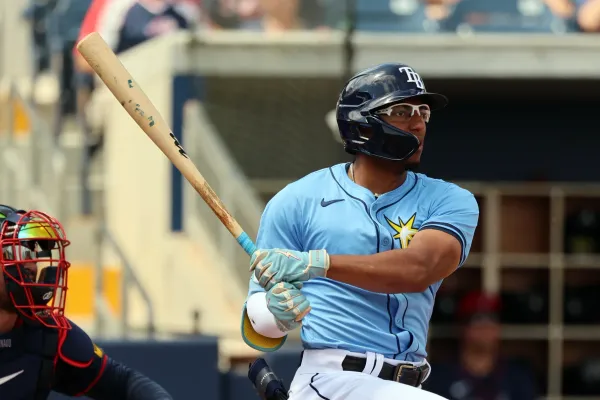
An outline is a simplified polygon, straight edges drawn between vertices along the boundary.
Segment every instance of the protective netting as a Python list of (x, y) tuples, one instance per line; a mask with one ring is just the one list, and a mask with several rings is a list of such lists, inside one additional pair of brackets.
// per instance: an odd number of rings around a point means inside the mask
[(246, 175), (251, 179), (295, 180), (315, 170), (349, 158), (341, 144), (335, 141), (332, 131), (326, 124), (325, 117), (335, 106), (342, 84), (341, 79), (329, 78), (221, 77), (208, 77), (205, 81), (204, 107), (217, 130)]

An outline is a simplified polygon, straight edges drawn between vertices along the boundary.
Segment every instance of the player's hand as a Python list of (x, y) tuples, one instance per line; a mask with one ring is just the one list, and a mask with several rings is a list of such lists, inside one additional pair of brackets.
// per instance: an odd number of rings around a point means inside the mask
[(290, 283), (280, 282), (269, 290), (266, 295), (268, 309), (274, 315), (278, 328), (283, 332), (288, 332), (301, 326), (301, 321), (304, 316), (309, 313), (311, 308), (309, 302), (299, 289)]
[(308, 252), (304, 252), (282, 249), (258, 249), (252, 256), (250, 262), (250, 271), (254, 273), (257, 280), (260, 286), (268, 290), (276, 284), (280, 282), (286, 282), (294, 284), (299, 290), (302, 286), (303, 282), (316, 277), (325, 277), (329, 266), (329, 256), (325, 250), (312, 250)]

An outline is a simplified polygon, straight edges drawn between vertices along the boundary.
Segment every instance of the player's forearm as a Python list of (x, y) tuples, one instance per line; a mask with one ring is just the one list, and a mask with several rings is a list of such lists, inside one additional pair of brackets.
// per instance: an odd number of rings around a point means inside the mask
[(86, 396), (95, 400), (172, 400), (172, 398), (160, 385), (138, 372), (118, 362), (109, 358), (105, 369), (101, 377), (98, 381), (86, 394)]
[(172, 398), (160, 385), (144, 375), (136, 371), (132, 371), (128, 380), (127, 395), (127, 400), (172, 400)]
[(399, 293), (422, 292), (431, 284), (425, 260), (419, 252), (408, 249), (398, 249), (370, 255), (330, 255), (330, 266), (327, 274), (328, 278), (353, 285), (370, 291), (384, 293)]

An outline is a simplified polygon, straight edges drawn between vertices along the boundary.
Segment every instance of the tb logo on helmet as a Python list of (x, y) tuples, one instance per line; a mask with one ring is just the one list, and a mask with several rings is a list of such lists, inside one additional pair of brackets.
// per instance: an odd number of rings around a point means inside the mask
[(361, 153), (389, 160), (398, 161), (408, 160), (417, 150), (422, 142), (412, 133), (398, 128), (381, 119), (380, 114), (389, 107), (412, 100), (415, 104), (410, 105), (413, 111), (421, 105), (427, 105), (432, 112), (444, 108), (449, 100), (443, 95), (426, 91), (424, 82), (419, 74), (411, 66), (400, 63), (386, 63), (374, 66), (358, 73), (348, 81), (340, 94), (336, 107), (336, 118), (340, 135), (346, 151), (351, 154)]
[(425, 90), (425, 86), (424, 83), (419, 74), (409, 67), (402, 67), (398, 69), (402, 73), (406, 73), (407, 77), (407, 81), (406, 82), (410, 83), (414, 83), (418, 89)]

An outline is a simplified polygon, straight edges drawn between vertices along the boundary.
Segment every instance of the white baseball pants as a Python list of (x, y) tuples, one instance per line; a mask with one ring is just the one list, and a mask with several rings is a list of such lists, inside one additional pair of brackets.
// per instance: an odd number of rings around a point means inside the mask
[[(342, 350), (330, 349), (322, 350), (305, 350), (303, 356), (301, 365), (296, 373), (289, 390), (289, 400), (395, 400), (445, 400), (444, 398), (416, 387), (377, 378), (384, 362), (395, 364), (399, 364), (400, 360), (386, 359), (380, 354), (370, 353), (364, 354), (352, 353)], [(346, 355), (367, 358), (364, 372), (342, 371), (342, 362)], [(413, 365), (422, 366), (425, 362)]]

